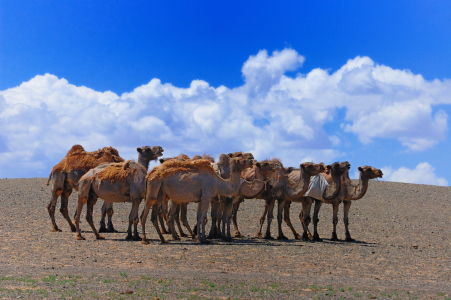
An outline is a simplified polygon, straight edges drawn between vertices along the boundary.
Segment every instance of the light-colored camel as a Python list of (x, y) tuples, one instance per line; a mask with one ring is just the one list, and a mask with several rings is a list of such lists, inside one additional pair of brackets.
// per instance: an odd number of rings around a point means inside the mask
[[(296, 231), (292, 225), (290, 219), (290, 207), (292, 202), (302, 202), (302, 209), (299, 215), (303, 229), (303, 233), (302, 240), (309, 240), (308, 230), (308, 226), (310, 222), (310, 211), (312, 203), (312, 197), (300, 196), (302, 197), (286, 197), (284, 205), (284, 220), (292, 232), (296, 239), (300, 239), (301, 237)], [(317, 175), (318, 176), (323, 176), (330, 179), (330, 184), (325, 189), (322, 194), (322, 199), (329, 200), (338, 196), (341, 188), (341, 176), (350, 169), (350, 164), (346, 161), (339, 163), (335, 163), (326, 166), (326, 171)], [(300, 170), (294, 169), (289, 174), (290, 179), (295, 182), (299, 181), (300, 175)]]
[(349, 176), (349, 171), (346, 171), (341, 177), (341, 188), (338, 196), (329, 200), (328, 199), (322, 200), (314, 199), (315, 204), (313, 220), (314, 228), (314, 240), (320, 240), (317, 230), (317, 225), (319, 221), (318, 215), (321, 206), (323, 202), (333, 205), (333, 230), (331, 240), (336, 241), (338, 240), (336, 230), (336, 226), (338, 222), (338, 211), (339, 205), (342, 201), (344, 205), (343, 209), (344, 215), (343, 220), (345, 227), (346, 242), (356, 241), (350, 235), (348, 226), (349, 222), (349, 211), (352, 200), (359, 200), (366, 194), (369, 184), (369, 179), (382, 178), (383, 174), (381, 170), (370, 166), (364, 166), (358, 168), (360, 175), (359, 183), (357, 185), (353, 184)]
[(59, 163), (53, 167), (47, 183), (47, 187), (52, 180), (51, 190), (52, 188), (50, 203), (46, 206), (51, 219), (53, 228), (52, 231), (57, 232), (61, 231), (58, 227), (55, 221), (55, 211), (58, 198), (61, 196), (61, 206), (60, 211), (69, 224), (72, 232), (77, 231), (69, 216), (68, 209), (68, 203), (69, 197), (74, 189), (78, 191), (78, 181), (83, 175), (91, 169), (105, 163), (122, 162), (124, 161), (119, 155), (118, 151), (112, 147), (105, 147), (96, 151), (90, 152), (86, 152), (81, 145), (74, 145)]
[[(129, 217), (129, 224), (126, 239), (140, 240), (137, 228), (138, 220), (138, 211), (140, 203), (145, 197), (145, 179), (150, 161), (162, 156), (163, 148), (159, 146), (150, 147), (145, 146), (137, 148), (138, 154), (138, 162), (130, 160), (126, 162), (103, 165), (95, 168), (86, 173), (79, 181), (79, 193), (76, 222), (77, 240), (84, 239), (81, 235), (79, 227), (79, 223), (81, 212), (83, 207), (87, 202), (87, 211), (86, 218), (94, 233), (97, 239), (104, 239), (99, 234), (95, 228), (92, 219), (93, 207), (99, 197), (108, 202), (132, 202), (132, 208)], [(133, 237), (131, 231), (132, 223), (134, 226), (134, 232)]]
[(325, 167), (323, 163), (317, 164), (307, 162), (300, 165), (299, 181), (293, 181), (289, 178), (289, 174), (292, 168), (283, 168), (283, 164), (279, 163), (282, 167), (279, 172), (272, 173), (269, 177), (269, 182), (272, 188), (269, 193), (264, 193), (265, 209), (260, 219), (260, 228), (257, 237), (263, 238), (261, 231), (266, 217), (267, 217), (268, 221), (266, 233), (264, 237), (266, 239), (272, 239), (270, 229), (270, 225), (273, 218), (273, 211), (276, 199), (278, 203), (278, 213), (277, 217), (278, 225), (278, 239), (287, 239), (284, 235), (282, 229), (283, 204), (286, 198), (293, 199), (303, 196), (308, 189), (309, 185), (310, 177), (325, 171)]
[[(232, 196), (236, 194), (240, 186), (241, 181), (240, 172), (246, 168), (252, 166), (252, 160), (240, 158), (230, 158), (231, 170), (231, 175), (229, 179), (225, 180), (218, 176), (212, 167), (210, 161), (206, 160), (182, 161), (170, 161), (154, 168), (147, 176), (147, 184), (146, 203), (141, 218), (141, 222), (143, 230), (143, 243), (146, 243), (145, 226), (146, 221), (150, 208), (157, 206), (165, 194), (175, 203), (184, 203), (195, 202), (199, 203), (197, 218), (197, 233), (199, 242), (206, 243), (205, 228), (204, 221), (212, 198), (219, 195), (227, 195)], [(162, 235), (156, 222), (156, 215), (153, 211), (151, 219), (162, 243), (166, 242)]]
[[(231, 241), (232, 239), (230, 232), (230, 223), (234, 204), (243, 201), (243, 199), (252, 199), (257, 198), (267, 189), (267, 182), (266, 180), (272, 173), (280, 171), (281, 167), (276, 161), (269, 161), (260, 163), (255, 162), (252, 168), (245, 169), (241, 174), (241, 177), (245, 180), (241, 185), (237, 195), (234, 197), (222, 197), (222, 211), (223, 209), (222, 218), (222, 239), (226, 241)], [(225, 226), (227, 226), (227, 230), (226, 232)]]
[[(217, 196), (212, 199), (211, 206), (211, 214), (212, 222), (209, 234), (207, 238), (222, 238), (221, 229), (220, 231), (224, 207), (224, 202), (231, 201), (230, 197), (221, 196)], [(230, 172), (229, 157), (236, 157), (248, 159), (254, 159), (253, 153), (234, 152), (227, 155), (221, 155), (218, 162), (213, 165), (214, 169), (221, 178), (226, 179), (230, 178)]]

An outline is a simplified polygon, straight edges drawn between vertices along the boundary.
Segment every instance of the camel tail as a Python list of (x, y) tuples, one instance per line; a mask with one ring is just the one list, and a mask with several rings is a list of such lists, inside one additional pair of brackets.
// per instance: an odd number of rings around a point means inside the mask
[(46, 184), (46, 186), (49, 186), (49, 183), (53, 175), (54, 174), (50, 173), (48, 180)]

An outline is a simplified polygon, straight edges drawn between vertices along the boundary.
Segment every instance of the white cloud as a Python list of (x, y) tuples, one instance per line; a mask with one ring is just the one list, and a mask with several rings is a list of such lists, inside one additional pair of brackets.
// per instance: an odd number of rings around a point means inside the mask
[[(315, 69), (306, 74), (299, 74), (293, 78), (283, 75), (288, 71), (296, 71), (306, 59), (291, 48), (270, 54), (265, 49), (252, 56), (243, 64), (242, 72), (245, 84), (232, 90), (224, 86), (216, 88), (201, 80), (194, 80), (188, 88), (180, 88), (156, 79), (119, 96), (111, 92), (99, 92), (83, 86), (76, 86), (51, 74), (39, 75), (17, 87), (0, 92), (0, 153), (4, 156), (0, 162), (0, 178), (13, 173), (19, 176), (46, 176), (53, 164), (58, 162), (72, 145), (78, 143), (91, 151), (111, 144), (133, 159), (138, 145), (162, 145), (166, 150), (166, 155), (209, 153), (214, 155), (232, 151), (252, 151), (258, 160), (278, 156), (288, 165), (298, 165), (303, 161), (322, 161), (329, 163), (345, 157), (344, 150), (338, 149), (347, 143), (343, 136), (356, 134), (362, 143), (370, 143), (377, 139), (396, 139), (403, 147), (418, 151), (433, 147), (446, 138), (448, 114), (434, 107), (439, 104), (451, 104), (451, 81), (427, 81), (420, 75), (415, 75), (407, 70), (395, 70), (389, 67), (375, 64), (369, 57), (356, 57), (332, 74), (325, 70)], [(19, 171), (12, 171), (6, 158), (19, 160), (29, 167)], [(337, 119), (337, 108), (346, 111), (345, 118)], [(330, 130), (324, 126), (329, 122), (342, 125)]]
[(417, 165), (414, 169), (410, 169), (402, 167), (394, 171), (392, 167), (386, 167), (382, 168), (384, 175), (384, 180), (389, 181), (409, 183), (422, 184), (434, 185), (447, 186), (449, 182), (444, 178), (439, 178), (435, 173), (435, 168), (428, 163), (424, 162)]

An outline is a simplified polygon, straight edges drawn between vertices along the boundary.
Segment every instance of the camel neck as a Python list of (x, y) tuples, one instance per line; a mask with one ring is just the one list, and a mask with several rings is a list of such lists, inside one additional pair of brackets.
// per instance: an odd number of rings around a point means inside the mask
[(145, 167), (146, 170), (148, 171), (150, 160), (148, 159), (143, 158), (141, 154), (140, 154), (138, 158), (138, 163)]
[(309, 185), (310, 178), (311, 176), (306, 174), (303, 169), (302, 167), (299, 171), (300, 173), (300, 177), (299, 182), (295, 183), (291, 183), (289, 177), (285, 177), (286, 183), (284, 189), (284, 194), (289, 197), (296, 198), (298, 198), (302, 196), (307, 192)]
[(337, 174), (333, 173), (332, 174), (332, 183), (327, 186), (323, 193), (323, 199), (326, 200), (330, 200), (337, 197), (339, 195), (341, 188), (341, 176), (337, 176)]
[(366, 177), (361, 173), (360, 173), (358, 185), (354, 185), (351, 183), (348, 185), (346, 199), (344, 200), (358, 200), (362, 198), (365, 194), (367, 190), (368, 186), (369, 179)]

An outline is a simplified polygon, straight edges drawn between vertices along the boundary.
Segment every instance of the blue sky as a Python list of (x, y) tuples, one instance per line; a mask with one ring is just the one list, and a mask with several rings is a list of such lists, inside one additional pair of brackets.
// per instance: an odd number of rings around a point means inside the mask
[(0, 178), (48, 176), (52, 166), (59, 161), (73, 144), (82, 144), (88, 151), (111, 145), (118, 148), (124, 158), (136, 158), (136, 146), (161, 144), (168, 155), (209, 153), (215, 156), (230, 151), (252, 151), (257, 158), (280, 157), (286, 165), (297, 165), (306, 160), (329, 162), (347, 160), (351, 162), (353, 173), (359, 165), (371, 165), (383, 169), (387, 180), (446, 185), (450, 182), (448, 153), (450, 148), (448, 117), (451, 112), (451, 21), (451, 3), (444, 1), (289, 1), (278, 3), (271, 1), (201, 1), (193, 2), (171, 1), (158, 2), (142, 1), (0, 1)]

